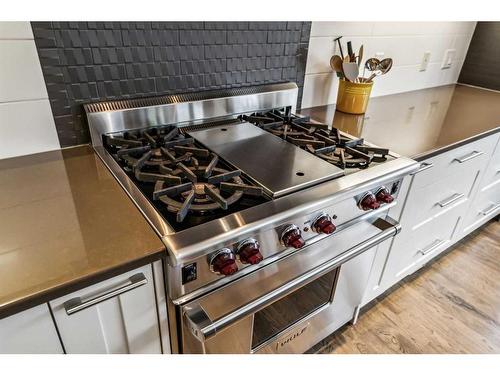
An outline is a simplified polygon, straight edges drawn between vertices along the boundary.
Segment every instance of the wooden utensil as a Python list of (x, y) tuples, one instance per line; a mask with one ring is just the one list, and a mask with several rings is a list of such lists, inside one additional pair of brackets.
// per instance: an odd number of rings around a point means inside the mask
[(356, 82), (359, 74), (359, 68), (356, 62), (345, 62), (342, 64), (343, 74), (344, 72), (344, 77), (351, 82)]
[(343, 61), (341, 57), (338, 55), (333, 55), (330, 60), (330, 65), (332, 69), (333, 70), (338, 73), (342, 73), (342, 65)]
[(357, 61), (358, 66), (359, 68), (362, 62), (363, 57), (364, 49), (363, 45), (361, 45), (358, 52)]

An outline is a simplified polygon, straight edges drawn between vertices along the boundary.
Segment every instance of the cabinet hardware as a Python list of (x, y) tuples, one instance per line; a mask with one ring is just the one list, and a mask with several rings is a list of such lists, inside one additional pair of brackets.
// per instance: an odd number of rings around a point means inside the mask
[(490, 208), (485, 211), (482, 211), (481, 214), (485, 216), (487, 216), (489, 215), (499, 208), (500, 208), (500, 203), (496, 204), (493, 204)]
[(415, 172), (410, 175), (415, 175), (428, 169), (432, 168), (434, 166), (433, 163), (428, 163), (424, 162), (420, 164), (420, 168)]
[(451, 197), (443, 201), (437, 203), (439, 206), (444, 207), (445, 207), (459, 200), (465, 196), (464, 194), (460, 193), (456, 193)]
[(111, 290), (91, 299), (85, 300), (80, 297), (76, 297), (69, 300), (64, 303), (64, 307), (67, 315), (71, 315), (82, 310), (119, 295), (134, 289), (143, 285), (147, 284), (148, 281), (142, 272), (134, 275), (129, 278), (126, 284), (119, 287)]
[(425, 255), (433, 251), (437, 248), (439, 247), (447, 241), (443, 240), (437, 239), (431, 245), (426, 248), (417, 251), (423, 255)]
[(474, 151), (469, 155), (462, 158), (455, 158), (454, 160), (460, 163), (463, 163), (480, 156), (484, 154), (482, 151)]

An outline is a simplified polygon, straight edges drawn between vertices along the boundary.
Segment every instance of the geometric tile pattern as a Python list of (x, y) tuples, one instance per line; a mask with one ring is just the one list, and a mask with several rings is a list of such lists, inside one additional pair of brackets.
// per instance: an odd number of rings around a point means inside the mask
[(311, 22), (32, 22), (32, 27), (59, 139), (62, 147), (90, 142), (88, 129), (81, 104), (107, 99), (132, 98), (195, 91), (248, 86), (257, 84), (295, 81), (299, 87), (298, 105), (301, 102)]

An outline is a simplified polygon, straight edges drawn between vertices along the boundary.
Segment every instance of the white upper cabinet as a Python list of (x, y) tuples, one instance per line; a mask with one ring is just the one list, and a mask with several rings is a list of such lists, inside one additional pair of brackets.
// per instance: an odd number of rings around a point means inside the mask
[(50, 314), (47, 304), (43, 304), (0, 320), (0, 354), (53, 354), (64, 353), (57, 333), (56, 328)]
[(0, 40), (0, 102), (8, 102), (48, 98), (48, 96), (34, 40)]
[(162, 351), (153, 277), (151, 265), (147, 265), (49, 302), (67, 353), (126, 353), (141, 354), (152, 353), (161, 354)]
[(30, 22), (26, 21), (2, 21), (0, 24), (0, 40), (5, 39), (34, 39)]

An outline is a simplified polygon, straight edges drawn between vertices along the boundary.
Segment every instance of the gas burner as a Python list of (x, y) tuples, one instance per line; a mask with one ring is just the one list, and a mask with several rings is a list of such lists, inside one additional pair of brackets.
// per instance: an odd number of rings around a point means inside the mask
[(201, 214), (213, 211), (218, 209), (227, 210), (229, 206), (241, 199), (244, 194), (258, 196), (262, 196), (263, 192), (262, 188), (245, 184), (240, 176), (241, 171), (237, 170), (231, 171), (221, 168), (209, 166), (200, 166), (176, 169), (170, 173), (174, 176), (179, 176), (183, 180), (178, 184), (170, 185), (168, 181), (162, 180), (158, 180), (155, 185), (155, 189), (153, 193), (153, 199), (161, 201), (166, 204), (169, 211), (175, 213), (177, 222), (182, 222), (189, 211)]
[(276, 110), (266, 112), (240, 116), (240, 120), (250, 122), (295, 145), (343, 169), (350, 168), (365, 169), (373, 162), (381, 163), (387, 160), (389, 149), (365, 146), (363, 138), (350, 138), (343, 135), (335, 128), (330, 129), (328, 125), (311, 121), (310, 117), (300, 117), (293, 115), (288, 115)]
[[(117, 134), (103, 136), (105, 146), (128, 173), (133, 175), (138, 183), (144, 184), (144, 188), (151, 192), (152, 201), (164, 206), (167, 211), (175, 215), (175, 221), (180, 224), (189, 216), (207, 216), (215, 214), (219, 211), (227, 211), (245, 196), (264, 198), (263, 189), (249, 184), (242, 178), (240, 170), (231, 169), (222, 162), (217, 155), (196, 143), (194, 139), (187, 136), (175, 127), (166, 126), (144, 130), (129, 131)], [(152, 184), (152, 188), (147, 187)]]

